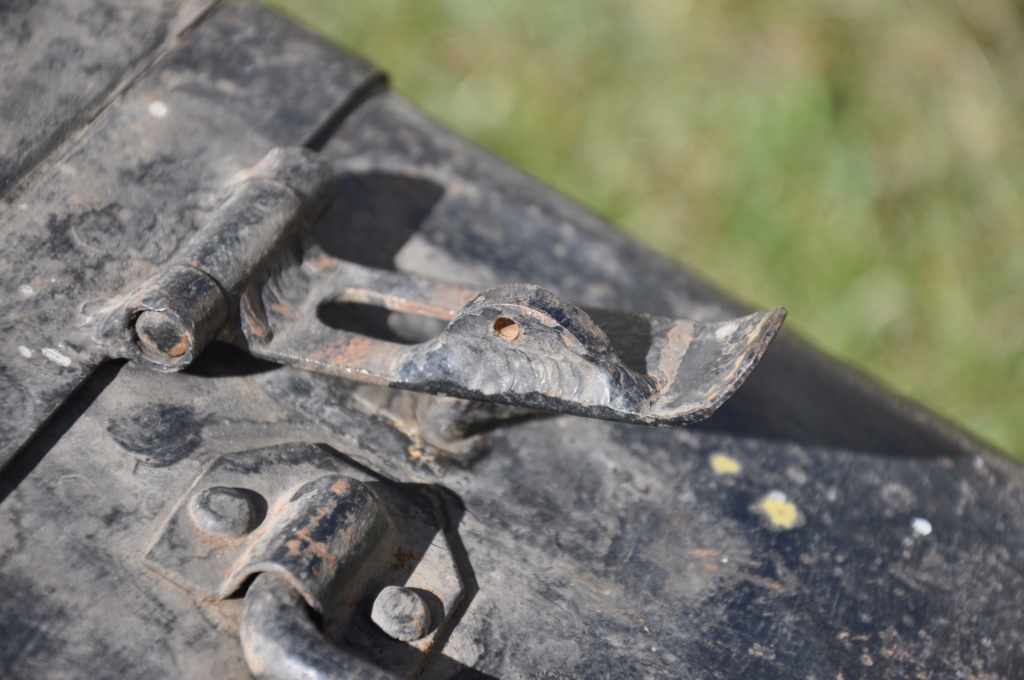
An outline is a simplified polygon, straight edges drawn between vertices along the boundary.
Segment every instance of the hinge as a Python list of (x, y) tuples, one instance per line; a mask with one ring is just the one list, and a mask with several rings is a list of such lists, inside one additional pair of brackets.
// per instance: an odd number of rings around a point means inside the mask
[[(703, 322), (624, 312), (581, 308), (540, 287), (526, 284), (499, 285), (483, 291), (398, 272), (373, 269), (332, 257), (313, 243), (309, 227), (330, 202), (336, 180), (327, 160), (304, 148), (276, 148), (249, 172), (233, 194), (172, 261), (138, 290), (110, 304), (98, 324), (96, 336), (111, 356), (125, 357), (159, 371), (178, 371), (188, 366), (213, 339), (226, 340), (262, 359), (363, 382), (504, 405), (634, 423), (681, 425), (705, 419), (736, 391), (763, 356), (787, 314), (782, 307), (723, 322)], [(317, 318), (320, 305), (333, 302), (357, 303), (444, 320), (448, 325), (433, 339), (408, 346), (329, 326)]]

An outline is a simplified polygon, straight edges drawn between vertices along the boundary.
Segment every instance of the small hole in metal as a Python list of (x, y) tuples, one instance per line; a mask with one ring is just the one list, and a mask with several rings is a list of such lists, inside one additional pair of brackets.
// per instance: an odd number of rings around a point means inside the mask
[(515, 341), (520, 337), (521, 331), (517, 323), (512, 319), (505, 317), (500, 317), (493, 323), (493, 331), (500, 337), (509, 341)]

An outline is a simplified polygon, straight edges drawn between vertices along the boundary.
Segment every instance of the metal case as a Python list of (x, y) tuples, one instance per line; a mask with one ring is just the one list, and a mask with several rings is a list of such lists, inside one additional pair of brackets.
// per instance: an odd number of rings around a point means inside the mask
[[(161, 373), (108, 357), (96, 324), (115, 299), (136, 290), (175, 258), (249, 170), (277, 146), (315, 148), (333, 171), (334, 199), (311, 228), (323, 253), (361, 264), (475, 287), (530, 282), (584, 306), (715, 323), (745, 313), (727, 295), (633, 243), (593, 215), (437, 125), (388, 89), (377, 69), (314, 38), (267, 9), (244, 1), (44, 2), (0, 9), (0, 188), (4, 193), (0, 225), (0, 404), (0, 676), (15, 678), (114, 677), (378, 677), (1023, 678), (1022, 468), (783, 332), (745, 385), (714, 415), (698, 425), (665, 428), (488, 407), (279, 366), (226, 344), (212, 343), (181, 373)], [(319, 309), (321, 320), (392, 340), (421, 339), (437, 330), (420, 320), (347, 305)]]

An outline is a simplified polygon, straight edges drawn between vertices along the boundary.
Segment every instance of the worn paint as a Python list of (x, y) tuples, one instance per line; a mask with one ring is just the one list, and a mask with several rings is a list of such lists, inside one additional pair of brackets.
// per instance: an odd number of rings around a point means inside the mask
[(21, 344), (18, 348), (19, 353), (26, 358), (31, 358), (34, 354), (32, 350), (27, 347)]
[(42, 348), (41, 351), (46, 358), (58, 365), (65, 367), (70, 366), (72, 362), (70, 358), (64, 355), (55, 349), (51, 348)]
[(168, 106), (163, 102), (159, 100), (149, 103), (148, 110), (151, 115), (156, 118), (165, 118), (168, 112)]
[(710, 456), (709, 463), (714, 473), (718, 475), (734, 475), (739, 474), (742, 470), (742, 464), (735, 459), (727, 455), (720, 453), (715, 453)]

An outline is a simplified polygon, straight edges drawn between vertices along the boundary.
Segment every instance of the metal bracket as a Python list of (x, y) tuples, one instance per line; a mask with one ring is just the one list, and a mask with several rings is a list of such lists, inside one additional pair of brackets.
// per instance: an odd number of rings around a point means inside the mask
[[(511, 406), (635, 423), (681, 425), (705, 419), (732, 395), (761, 359), (786, 316), (783, 307), (725, 322), (701, 322), (593, 309), (586, 311), (542, 288), (523, 284), (502, 285), (481, 291), (396, 272), (372, 269), (331, 257), (311, 243), (308, 226), (329, 202), (334, 182), (329, 164), (306, 149), (276, 149), (259, 165), (211, 221), (186, 246), (173, 263), (139, 291), (114, 304), (101, 323), (99, 337), (112, 355), (128, 357), (157, 370), (181, 370), (216, 336), (235, 343), (260, 358), (364, 382)], [(413, 345), (403, 345), (324, 325), (317, 316), (321, 304), (350, 301), (449, 321), (439, 337)]]
[[(235, 594), (251, 576), (273, 574), (295, 591), (297, 597), (323, 616), (325, 635), (347, 652), (402, 676), (421, 666), (464, 595), (454, 558), (433, 514), (391, 485), (382, 483), (311, 444), (296, 444), (226, 455), (217, 459), (197, 481), (144, 557), (148, 566), (205, 600), (220, 600)], [(396, 592), (423, 605), (419, 616), (409, 616), (403, 601), (392, 602)], [(243, 629), (257, 635), (268, 624), (257, 617), (243, 621)]]
[[(589, 313), (537, 286), (518, 284), (498, 286), (482, 292), (401, 273), (375, 270), (332, 258), (312, 247), (300, 267), (308, 283), (281, 297), (272, 286), (262, 289), (263, 299), (243, 298), (242, 330), (252, 355), (312, 371), (399, 388), (546, 411), (637, 423), (674, 426), (706, 419), (739, 387), (760, 360), (786, 315), (782, 308), (726, 322), (698, 322), (599, 310)], [(438, 338), (413, 345), (398, 344), (327, 326), (317, 320), (317, 307), (324, 302), (357, 302), (451, 321)], [(616, 336), (614, 341), (594, 320), (600, 317)], [(637, 369), (629, 367), (623, 357), (630, 357)]]

